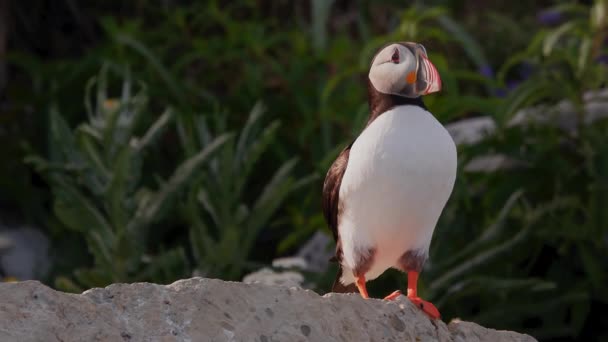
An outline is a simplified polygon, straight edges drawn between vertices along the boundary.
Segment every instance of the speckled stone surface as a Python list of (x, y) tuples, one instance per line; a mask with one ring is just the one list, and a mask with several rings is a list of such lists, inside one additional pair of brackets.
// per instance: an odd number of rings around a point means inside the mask
[(35, 281), (0, 284), (0, 341), (258, 341), (262, 342), (281, 341), (463, 341), (491, 341), (495, 342), (536, 341), (532, 337), (512, 332), (491, 330), (470, 322), (453, 322), (447, 325), (442, 322), (430, 320), (402, 296), (394, 302), (375, 300), (363, 300), (357, 295), (330, 294), (322, 297), (311, 291), (199, 278), (177, 281), (167, 286), (146, 283), (126, 284), (115, 284), (102, 289), (92, 289), (80, 295), (57, 292)]

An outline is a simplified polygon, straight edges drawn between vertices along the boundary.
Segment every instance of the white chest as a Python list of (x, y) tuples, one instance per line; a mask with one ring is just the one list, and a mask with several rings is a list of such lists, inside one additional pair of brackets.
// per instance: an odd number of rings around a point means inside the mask
[(339, 229), (346, 263), (355, 263), (358, 251), (368, 248), (377, 248), (377, 262), (392, 265), (400, 255), (409, 250), (427, 252), (435, 225), (451, 193), (456, 175), (457, 158), (454, 142), (446, 130), (428, 111), (416, 106), (399, 106), (380, 115), (357, 139), (351, 149), (348, 163), (340, 189), (340, 198), (342, 209)]

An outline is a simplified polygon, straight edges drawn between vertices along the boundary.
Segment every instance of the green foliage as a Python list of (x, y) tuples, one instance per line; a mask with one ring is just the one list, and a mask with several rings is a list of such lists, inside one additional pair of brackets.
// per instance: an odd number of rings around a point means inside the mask
[[(291, 158), (278, 167), (265, 185), (258, 179), (252, 179), (252, 172), (264, 153), (273, 142), (280, 126), (277, 120), (264, 127), (260, 127), (263, 111), (262, 104), (257, 104), (252, 110), (237, 139), (232, 139), (222, 147), (198, 176), (197, 184), (191, 188), (181, 211), (190, 228), (190, 242), (199, 273), (208, 276), (239, 280), (244, 269), (252, 269), (249, 257), (258, 237), (263, 229), (268, 229), (270, 221), (290, 193), (310, 183), (314, 176), (296, 180), (291, 175), (297, 164), (297, 158)], [(215, 139), (204, 117), (192, 117), (193, 123), (184, 118), (178, 120), (180, 140), (193, 151), (208, 144)], [(213, 117), (215, 131), (224, 131), (226, 124), (226, 115), (220, 112)], [(189, 133), (187, 127), (194, 128)]]
[[(56, 284), (60, 289), (75, 290), (108, 285), (113, 282), (136, 281), (151, 279), (165, 282), (187, 274), (188, 264), (183, 247), (179, 246), (152, 255), (146, 243), (154, 225), (170, 214), (170, 209), (179, 192), (192, 181), (193, 176), (228, 139), (228, 135), (222, 135), (210, 141), (199, 151), (178, 165), (168, 180), (160, 180), (156, 191), (143, 184), (144, 156), (170, 124), (174, 115), (169, 108), (149, 126), (141, 138), (135, 135), (142, 117), (146, 113), (147, 97), (144, 88), (132, 96), (133, 86), (127, 70), (120, 98), (114, 99), (108, 96), (108, 68), (104, 67), (97, 78), (89, 83), (85, 102), (88, 114), (88, 121), (71, 130), (56, 108), (50, 110), (49, 160), (33, 155), (26, 160), (47, 178), (53, 197), (53, 212), (63, 226), (82, 235), (94, 260), (92, 267), (77, 269), (74, 273), (75, 282), (65, 277), (58, 278)], [(89, 97), (97, 84), (94, 101)]]
[(557, 11), (561, 10), (564, 14), (570, 14), (569, 20), (554, 29), (540, 31), (531, 40), (527, 49), (514, 55), (506, 61), (498, 74), (500, 81), (504, 82), (506, 77), (513, 68), (524, 61), (537, 71), (507, 97), (503, 111), (496, 113), (500, 121), (505, 122), (521, 107), (542, 101), (557, 101), (561, 99), (567, 99), (573, 102), (577, 108), (580, 126), (583, 122), (583, 115), (582, 108), (583, 94), (587, 91), (597, 89), (605, 85), (607, 70), (605, 63), (597, 63), (598, 59), (606, 53), (606, 47), (603, 43), (606, 36), (606, 23), (602, 13), (606, 11), (604, 1), (596, 1), (595, 5), (588, 9), (582, 5), (558, 6), (553, 10)]

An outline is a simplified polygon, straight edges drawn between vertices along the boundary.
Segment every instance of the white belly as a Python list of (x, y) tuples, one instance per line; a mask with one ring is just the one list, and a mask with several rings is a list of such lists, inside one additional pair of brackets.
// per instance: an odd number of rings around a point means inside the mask
[(353, 273), (348, 271), (356, 265), (359, 253), (375, 248), (376, 252), (371, 268), (366, 275), (367, 279), (374, 279), (387, 269), (394, 266), (401, 255), (407, 251), (427, 253), (436, 223), (452, 191), (456, 175), (457, 155), (453, 140), (444, 127), (427, 111), (418, 106), (398, 106), (382, 114), (369, 125), (352, 145), (346, 170), (340, 187), (341, 214), (339, 228), (343, 251), (343, 265), (345, 269), (343, 281), (349, 284)]

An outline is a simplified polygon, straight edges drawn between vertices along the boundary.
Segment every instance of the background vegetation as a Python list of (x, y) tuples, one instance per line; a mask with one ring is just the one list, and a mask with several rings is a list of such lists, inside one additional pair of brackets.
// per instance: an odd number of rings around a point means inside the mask
[[(338, 152), (358, 134), (366, 119), (365, 79), (369, 61), (376, 48), (390, 40), (422, 41), (442, 76), (445, 91), (424, 100), (443, 124), (478, 116), (489, 116), (497, 123), (496, 133), (479, 143), (459, 146), (459, 173), (456, 187), (437, 229), (432, 246), (431, 259), (423, 275), (422, 293), (440, 307), (445, 320), (458, 317), (496, 328), (519, 330), (546, 341), (579, 340), (608, 341), (608, 122), (604, 119), (591, 121), (584, 104), (589, 92), (606, 87), (608, 55), (608, 3), (602, 0), (573, 2), (427, 1), (251, 1), (108, 1), (94, 5), (69, 0), (20, 2), (5, 0), (0, 1), (0, 157), (0, 199), (3, 221), (39, 226), (52, 239), (53, 269), (43, 280), (60, 289), (74, 291), (121, 281), (168, 282), (195, 274), (234, 280), (279, 256), (288, 255), (316, 231), (328, 232), (320, 211), (320, 191), (324, 174)], [(469, 161), (489, 153), (501, 153), (520, 167), (485, 173), (464, 171)], [(404, 276), (390, 272), (370, 288), (379, 297), (405, 284)], [(519, 109), (535, 105), (540, 119), (527, 125), (510, 124)], [(571, 101), (571, 130), (553, 124), (563, 99)], [(334, 269), (312, 279), (321, 293), (329, 288)]]

